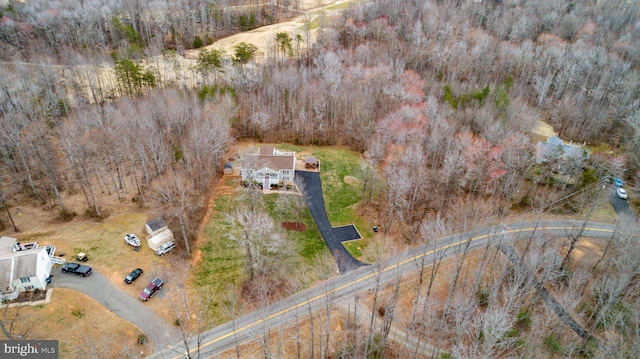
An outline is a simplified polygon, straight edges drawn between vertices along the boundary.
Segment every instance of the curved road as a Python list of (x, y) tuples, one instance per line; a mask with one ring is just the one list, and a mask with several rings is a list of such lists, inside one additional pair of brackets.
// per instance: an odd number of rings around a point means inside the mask
[[(330, 301), (332, 303), (378, 285), (383, 285), (417, 270), (419, 266), (433, 263), (434, 258), (446, 258), (458, 253), (461, 248), (471, 249), (489, 245), (497, 245), (520, 239), (531, 238), (576, 236), (598, 238), (610, 238), (618, 231), (616, 225), (590, 222), (570, 221), (538, 221), (513, 223), (509, 227), (499, 226), (488, 227), (442, 238), (430, 244), (420, 246), (410, 251), (383, 262), (353, 270), (345, 274), (319, 284), (307, 290), (260, 310), (214, 328), (200, 335), (200, 348), (193, 340), (189, 345), (189, 352), (204, 358), (214, 357), (227, 350), (234, 348), (237, 343), (243, 343), (261, 335), (261, 331), (277, 328), (293, 322), (306, 314), (320, 310)], [(154, 354), (152, 358), (176, 358), (183, 357), (185, 351), (184, 344), (174, 344)]]
[(138, 299), (132, 297), (114, 284), (101, 274), (93, 270), (91, 275), (87, 277), (82, 277), (77, 275), (62, 273), (60, 268), (55, 268), (51, 270), (54, 275), (50, 288), (64, 288), (73, 289), (83, 293), (91, 297), (122, 318), (129, 321), (138, 327), (150, 340), (154, 347), (154, 351), (164, 348), (167, 344), (173, 341), (178, 337), (178, 333), (175, 328), (165, 321)]

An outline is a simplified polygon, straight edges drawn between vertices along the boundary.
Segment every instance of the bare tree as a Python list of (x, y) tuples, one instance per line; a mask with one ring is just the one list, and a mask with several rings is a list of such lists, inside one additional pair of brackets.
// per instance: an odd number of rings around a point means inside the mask
[(281, 236), (274, 229), (274, 223), (270, 216), (261, 210), (252, 210), (246, 207), (240, 207), (226, 214), (226, 221), (230, 228), (228, 237), (242, 247), (245, 253), (246, 266), (250, 276), (250, 280), (255, 279), (257, 273), (261, 274), (266, 272), (271, 265), (268, 260), (269, 254), (273, 255), (283, 246), (284, 242)]

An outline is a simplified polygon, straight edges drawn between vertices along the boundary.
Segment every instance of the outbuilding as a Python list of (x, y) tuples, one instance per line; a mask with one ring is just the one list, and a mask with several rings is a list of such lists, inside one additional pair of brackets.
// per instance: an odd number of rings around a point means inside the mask
[(162, 246), (163, 244), (173, 240), (174, 236), (171, 230), (165, 228), (164, 230), (160, 232), (148, 239), (148, 246), (154, 251)]

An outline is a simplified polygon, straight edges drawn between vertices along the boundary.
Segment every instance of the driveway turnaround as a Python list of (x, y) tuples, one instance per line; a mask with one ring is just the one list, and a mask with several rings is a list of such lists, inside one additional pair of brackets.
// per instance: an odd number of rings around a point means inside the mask
[(327, 216), (323, 198), (320, 176), (320, 172), (300, 171), (296, 171), (295, 176), (301, 180), (303, 184), (302, 191), (307, 205), (325, 242), (336, 261), (340, 272), (342, 274), (368, 264), (356, 260), (346, 249), (341, 242), (362, 238), (354, 225), (350, 225), (332, 228)]
[(165, 321), (138, 299), (131, 296), (112, 283), (105, 277), (99, 273), (93, 270), (91, 275), (87, 277), (82, 277), (70, 274), (62, 273), (60, 268), (56, 268), (51, 271), (54, 276), (52, 282), (48, 287), (55, 288), (66, 288), (76, 290), (85, 294), (91, 297), (122, 318), (130, 322), (139, 328), (149, 339), (154, 346), (154, 352), (164, 347), (175, 340), (180, 336), (175, 328)]

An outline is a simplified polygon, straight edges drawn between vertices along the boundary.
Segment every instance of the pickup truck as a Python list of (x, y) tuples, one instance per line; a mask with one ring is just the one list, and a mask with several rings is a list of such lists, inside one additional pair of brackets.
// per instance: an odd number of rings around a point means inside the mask
[(88, 266), (77, 264), (79, 263), (65, 263), (62, 267), (61, 269), (63, 273), (69, 273), (79, 275), (85, 277), (91, 274), (92, 269)]
[(160, 290), (164, 283), (164, 281), (157, 277), (150, 282), (144, 290), (140, 293), (139, 298), (144, 301), (148, 300), (155, 294)]

